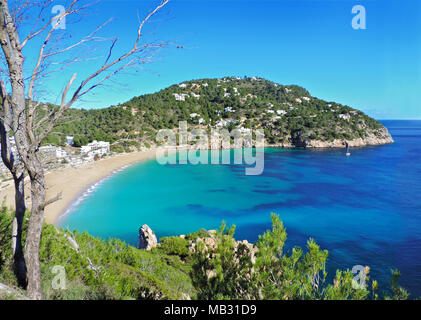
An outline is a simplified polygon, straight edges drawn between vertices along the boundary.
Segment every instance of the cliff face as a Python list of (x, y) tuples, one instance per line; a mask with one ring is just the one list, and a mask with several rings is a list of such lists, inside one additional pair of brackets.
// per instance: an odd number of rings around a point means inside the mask
[(383, 127), (376, 130), (371, 130), (367, 131), (366, 136), (354, 139), (346, 140), (348, 139), (336, 139), (325, 141), (320, 140), (301, 137), (297, 139), (290, 139), (291, 142), (282, 144), (272, 144), (266, 145), (272, 147), (295, 148), (346, 148), (345, 142), (347, 142), (350, 147), (356, 147), (371, 146), (389, 144), (394, 143), (394, 140), (388, 131), (387, 127)]
[[(395, 143), (386, 126), (373, 130), (367, 129), (366, 136), (353, 139), (337, 139), (327, 140), (312, 139), (301, 134), (296, 135), (293, 139), (290, 135), (287, 138), (285, 143), (269, 143), (265, 141), (264, 147), (287, 148), (346, 148), (346, 141), (350, 147), (357, 147), (381, 145)], [(234, 141), (234, 140), (230, 147), (223, 146), (220, 141), (210, 139), (208, 145), (204, 144), (197, 147), (200, 149), (210, 149), (215, 150), (215, 149), (238, 148), (249, 148), (255, 146), (253, 141), (251, 144), (249, 140), (240, 141), (242, 140)], [(189, 146), (193, 149), (198, 146)]]
[[(311, 139), (302, 135), (301, 134), (293, 138), (290, 136), (287, 137), (287, 142), (281, 143), (268, 143), (267, 138), (264, 144), (264, 147), (283, 148), (345, 148), (347, 142), (350, 147), (360, 147), (381, 145), (395, 143), (387, 128), (383, 127), (375, 130), (368, 130), (365, 136), (363, 137), (352, 139), (334, 139), (326, 141), (315, 139)], [(209, 139), (208, 144), (183, 145), (178, 149), (208, 149), (215, 150), (220, 149), (243, 148), (248, 148), (255, 147), (254, 141), (244, 140), (236, 140), (232, 141), (231, 145), (222, 144), (220, 140)]]
[[(377, 134), (373, 132), (369, 132), (366, 137), (351, 140), (347, 140), (350, 147), (358, 147), (380, 145), (393, 143), (394, 141), (392, 137), (386, 128), (380, 128)], [(311, 140), (308, 141), (306, 147), (309, 148), (345, 148), (344, 140), (338, 139), (334, 139), (333, 141), (329, 141)]]

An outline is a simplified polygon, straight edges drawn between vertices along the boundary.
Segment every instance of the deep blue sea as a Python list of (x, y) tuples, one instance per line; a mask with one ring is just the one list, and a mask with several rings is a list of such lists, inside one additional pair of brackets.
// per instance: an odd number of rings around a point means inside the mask
[(270, 215), (272, 211), (280, 215), (288, 232), (287, 246), (289, 250), (294, 246), (305, 246), (308, 238), (313, 237), (322, 248), (329, 250), (328, 269), (331, 278), (337, 268), (350, 269), (355, 265), (371, 266), (371, 277), (379, 280), (381, 292), (390, 277), (390, 268), (397, 268), (402, 272), (401, 284), (410, 291), (412, 298), (421, 297), (421, 121), (382, 121), (395, 139), (395, 144), (351, 149), (351, 157), (345, 157), (344, 150), (303, 150), (265, 149), (265, 170), (261, 176), (246, 176), (242, 165), (160, 165), (154, 160), (132, 166), (106, 179), (93, 188), (60, 222), (61, 226), (88, 232), (101, 238), (116, 237), (136, 246), (139, 227), (146, 223), (155, 231), (158, 237), (183, 234), (195, 231), (201, 228), (216, 229), (223, 221), (237, 226), (236, 238), (252, 241), (270, 227)]

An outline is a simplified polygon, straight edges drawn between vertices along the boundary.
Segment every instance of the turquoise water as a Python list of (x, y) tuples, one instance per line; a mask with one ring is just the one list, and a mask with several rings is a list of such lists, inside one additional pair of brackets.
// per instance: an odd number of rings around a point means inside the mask
[(216, 229), (224, 221), (237, 226), (236, 238), (253, 241), (270, 226), (270, 213), (275, 212), (281, 216), (288, 233), (287, 247), (304, 246), (308, 237), (313, 237), (322, 247), (329, 250), (328, 271), (332, 274), (336, 268), (350, 269), (355, 265), (370, 265), (372, 275), (384, 286), (389, 277), (390, 268), (399, 268), (402, 274), (402, 283), (416, 298), (421, 295), (421, 121), (383, 121), (397, 141), (391, 145), (351, 149), (352, 157), (346, 158), (343, 150), (328, 150), (324, 151), (265, 149), (265, 170), (261, 176), (246, 176), (242, 165), (159, 165), (155, 160), (129, 167), (100, 183), (61, 220), (61, 226), (88, 232), (101, 238), (116, 237), (137, 246), (137, 233), (140, 226), (146, 223), (155, 231), (158, 237), (190, 233), (201, 228)]

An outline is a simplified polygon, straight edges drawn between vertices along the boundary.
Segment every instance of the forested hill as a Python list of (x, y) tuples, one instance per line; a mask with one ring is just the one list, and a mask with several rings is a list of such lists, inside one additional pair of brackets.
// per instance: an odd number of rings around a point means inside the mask
[(284, 86), (261, 78), (237, 78), (230, 77), (219, 79), (203, 79), (185, 82), (171, 86), (156, 93), (136, 97), (120, 105), (98, 110), (70, 109), (44, 143), (62, 144), (66, 135), (74, 135), (76, 144), (83, 145), (93, 140), (104, 140), (113, 143), (115, 149), (123, 149), (127, 151), (127, 147), (153, 146), (156, 131), (162, 128), (177, 128), (180, 120), (186, 120), (191, 127), (199, 126), (205, 129), (217, 127), (238, 128), (265, 129), (266, 144), (289, 147), (297, 146), (318, 147), (335, 147), (342, 146), (346, 140), (351, 145), (381, 144), (393, 142), (386, 128), (380, 123), (357, 110), (338, 103), (325, 101), (311, 96), (306, 89), (293, 85)]

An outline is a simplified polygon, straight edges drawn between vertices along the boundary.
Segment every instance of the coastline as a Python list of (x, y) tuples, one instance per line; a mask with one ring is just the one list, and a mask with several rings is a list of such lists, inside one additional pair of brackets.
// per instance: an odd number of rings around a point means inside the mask
[[(62, 192), (61, 199), (51, 204), (45, 208), (45, 222), (52, 224), (56, 223), (60, 216), (91, 186), (99, 182), (121, 168), (145, 161), (154, 159), (156, 155), (156, 149), (151, 150), (135, 152), (127, 154), (120, 154), (76, 167), (68, 167), (56, 170), (46, 173), (45, 179), (47, 190), (47, 200), (55, 197), (58, 193)], [(0, 197), (2, 201), (5, 197), (5, 205), (14, 209), (14, 188), (13, 181), (9, 181), (7, 186), (0, 190)], [(30, 194), (29, 185), (25, 182), (25, 191), (27, 202), (27, 207), (30, 208)]]
[[(45, 222), (51, 224), (55, 224), (73, 205), (79, 201), (88, 190), (114, 173), (129, 166), (156, 158), (157, 148), (151, 148), (153, 149), (125, 154), (118, 154), (108, 158), (99, 160), (94, 162), (86, 163), (76, 167), (69, 167), (57, 169), (46, 173), (45, 178), (47, 193), (47, 200), (52, 198), (61, 192), (62, 194), (61, 199), (51, 204), (45, 208)], [(5, 200), (5, 205), (10, 208), (14, 208), (14, 187), (13, 180), (6, 183), (0, 190), (0, 201)], [(350, 146), (357, 147), (380, 145), (388, 144), (395, 142), (391, 136), (387, 138), (350, 140)], [(320, 149), (343, 148), (342, 140), (335, 140), (332, 142), (324, 142), (314, 141), (306, 147), (310, 149)], [(29, 183), (28, 176), (25, 180), (25, 191), (27, 208), (31, 208)], [(265, 148), (297, 148), (297, 145), (284, 145), (275, 144), (265, 146)], [(191, 149), (191, 146), (178, 146), (172, 150), (177, 151), (183, 149)], [(213, 149), (216, 147), (211, 145), (206, 148)], [(231, 149), (237, 146), (231, 145)], [(219, 145), (216, 149), (220, 149)]]

